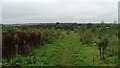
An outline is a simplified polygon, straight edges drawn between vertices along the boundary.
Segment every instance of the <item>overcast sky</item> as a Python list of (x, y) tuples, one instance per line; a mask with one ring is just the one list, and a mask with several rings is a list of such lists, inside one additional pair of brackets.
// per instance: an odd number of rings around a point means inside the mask
[(96, 0), (92, 0), (88, 2), (87, 1), (73, 0), (50, 0), (52, 1), (44, 0), (29, 0), (29, 3), (28, 0), (3, 0), (2, 7), (2, 22), (3, 24), (20, 23), (26, 23), (30, 22), (32, 23), (36, 23), (40, 22), (41, 23), (45, 22), (50, 23), (54, 23), (58, 21), (59, 22), (72, 22), (70, 23), (79, 22), (101, 22), (101, 20), (104, 20), (106, 22), (110, 22), (117, 21), (118, 17), (118, 0), (102, 0), (100, 1)]

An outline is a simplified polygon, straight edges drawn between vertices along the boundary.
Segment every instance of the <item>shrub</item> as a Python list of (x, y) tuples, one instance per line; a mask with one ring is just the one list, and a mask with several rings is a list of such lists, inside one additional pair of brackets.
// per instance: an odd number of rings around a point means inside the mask
[(80, 41), (84, 44), (92, 44), (94, 40), (95, 35), (93, 35), (95, 34), (90, 31), (84, 31), (86, 32), (81, 32), (80, 35)]

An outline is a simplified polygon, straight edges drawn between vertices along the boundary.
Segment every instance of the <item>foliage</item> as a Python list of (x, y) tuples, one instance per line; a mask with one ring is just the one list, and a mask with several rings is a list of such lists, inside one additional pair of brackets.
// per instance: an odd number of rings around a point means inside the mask
[[(3, 32), (4, 30), (3, 35), (3, 46), (2, 44), (3, 48), (3, 51), (5, 55), (2, 56), (8, 60), (12, 57), (14, 57), (17, 52), (19, 55), (25, 55), (29, 53), (29, 52), (35, 48), (37, 48), (37, 47), (42, 45), (46, 43), (52, 43), (54, 40), (59, 39), (65, 35), (61, 33), (65, 32), (65, 30), (60, 29), (54, 30), (56, 29), (46, 29), (32, 28), (34, 29), (28, 28), (27, 30), (26, 26), (23, 26), (20, 28), (12, 26), (9, 26), (5, 28), (3, 27), (4, 28)], [(7, 56), (8, 50), (11, 50), (12, 53), (9, 54), (9, 56)], [(23, 29), (24, 28), (26, 29)]]
[[(74, 23), (70, 24), (65, 24), (57, 22), (56, 24), (45, 24), (17, 26), (3, 26), (2, 40), (3, 44), (3, 53), (4, 51), (2, 62), (3, 60), (3, 65), (7, 65), (10, 66), (15, 65), (26, 66), (24, 65), (31, 66), (75, 66), (80, 66), (78, 65), (85, 66), (110, 66), (115, 65), (117, 64), (118, 52), (118, 41), (120, 33), (118, 30), (120, 30), (118, 25), (116, 24), (105, 24), (103, 20), (102, 23), (103, 24), (90, 24), (92, 23), (86, 24), (78, 24)], [(102, 60), (99, 60), (98, 52), (97, 52), (99, 47), (102, 47), (100, 46), (105, 46), (105, 56), (106, 58)], [(16, 55), (16, 49), (15, 45), (17, 44), (18, 46), (18, 55)], [(108, 43), (106, 45), (106, 39)]]

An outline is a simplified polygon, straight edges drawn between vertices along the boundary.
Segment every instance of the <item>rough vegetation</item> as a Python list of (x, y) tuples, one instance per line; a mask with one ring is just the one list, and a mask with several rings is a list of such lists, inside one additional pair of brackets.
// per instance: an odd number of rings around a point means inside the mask
[(3, 66), (14, 66), (18, 65), (23, 66), (116, 66), (118, 63), (118, 43), (119, 35), (120, 33), (118, 32), (119, 26), (118, 24), (103, 24), (105, 23), (99, 24), (71, 24), (64, 24), (57, 23), (55, 24), (47, 24), (28, 26), (30, 25), (24, 26), (3, 26), (3, 30), (2, 34), (3, 40), (2, 38), (3, 57), (2, 62), (3, 60)]

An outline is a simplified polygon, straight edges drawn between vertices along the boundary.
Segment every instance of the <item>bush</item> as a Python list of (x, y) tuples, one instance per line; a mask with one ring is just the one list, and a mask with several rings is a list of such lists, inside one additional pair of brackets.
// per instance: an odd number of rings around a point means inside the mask
[(82, 32), (80, 34), (80, 41), (84, 44), (92, 44), (94, 41), (95, 34), (92, 32), (88, 30), (84, 32)]

